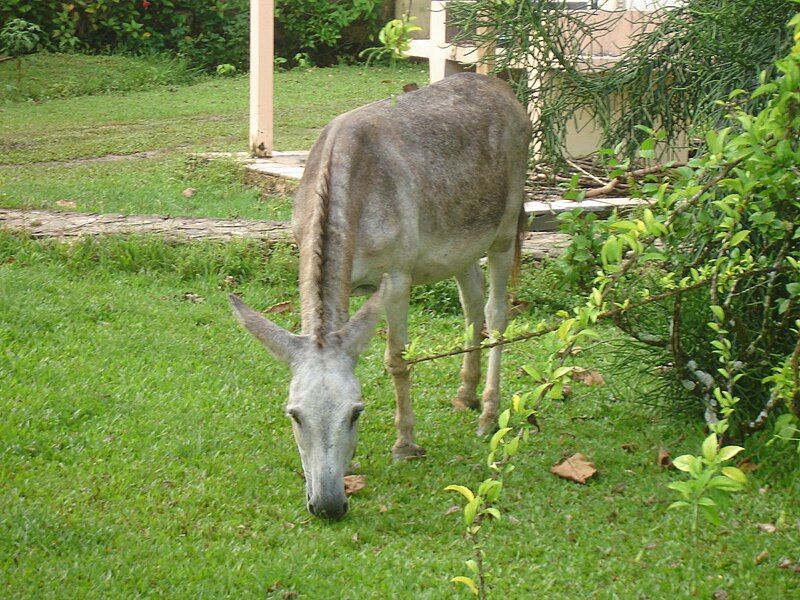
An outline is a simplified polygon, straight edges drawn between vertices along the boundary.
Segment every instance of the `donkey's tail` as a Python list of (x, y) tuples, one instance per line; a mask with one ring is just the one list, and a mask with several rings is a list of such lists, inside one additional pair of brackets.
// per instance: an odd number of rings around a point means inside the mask
[(529, 225), (529, 220), (523, 204), (520, 208), (520, 212), (518, 218), (517, 229), (514, 253), (514, 259), (510, 278), (512, 287), (516, 287), (519, 280), (521, 266), (522, 244)]

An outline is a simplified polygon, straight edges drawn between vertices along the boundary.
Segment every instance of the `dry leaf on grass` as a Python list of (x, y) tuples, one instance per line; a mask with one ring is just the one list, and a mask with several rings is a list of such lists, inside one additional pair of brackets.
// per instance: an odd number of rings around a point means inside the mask
[(755, 564), (757, 565), (764, 561), (769, 555), (769, 552), (766, 550), (764, 550), (758, 554), (754, 559)]
[(594, 464), (590, 461), (581, 453), (576, 453), (553, 466), (550, 471), (560, 477), (583, 484), (591, 477), (596, 474), (597, 471)]
[(345, 494), (350, 495), (355, 494), (364, 488), (366, 484), (366, 477), (363, 475), (348, 475), (344, 477)]
[(747, 458), (743, 458), (737, 465), (739, 469), (746, 473), (751, 473), (755, 471), (760, 468), (761, 464), (755, 464)]
[(596, 385), (601, 386), (606, 384), (603, 377), (599, 371), (593, 370), (588, 373), (583, 379), (583, 383), (590, 386)]
[(510, 317), (517, 316), (527, 311), (530, 307), (531, 303), (527, 301), (517, 300), (513, 300), (510, 307), (509, 312)]
[(461, 507), (456, 505), (452, 505), (454, 506), (450, 506), (444, 513), (444, 516), (448, 516), (457, 513), (461, 512)]
[(658, 451), (657, 458), (657, 463), (659, 467), (663, 469), (671, 467), (673, 463), (672, 463), (670, 455), (664, 447), (660, 447)]
[(402, 89), (404, 93), (415, 91), (419, 89), (419, 87), (417, 83), (412, 82), (404, 85)]
[(55, 202), (57, 206), (65, 208), (76, 208), (76, 204), (74, 201), (64, 200), (59, 200)]
[(193, 303), (200, 303), (204, 302), (205, 298), (199, 295), (192, 292), (188, 292), (184, 294), (183, 298)]
[(633, 452), (638, 449), (638, 445), (634, 443), (623, 443), (621, 446), (622, 449), (628, 452)]
[(386, 513), (389, 510), (387, 506), (382, 504), (379, 508), (379, 512), (382, 514)]
[(291, 301), (285, 301), (273, 305), (266, 309), (265, 313), (282, 313), (291, 310), (292, 306)]
[(189, 187), (191, 188), (186, 188), (182, 193), (183, 197), (188, 198), (190, 198), (194, 196), (197, 192), (198, 191), (194, 188)]
[(760, 530), (767, 533), (774, 533), (777, 531), (777, 527), (773, 524), (769, 523), (760, 523), (757, 525), (759, 529)]

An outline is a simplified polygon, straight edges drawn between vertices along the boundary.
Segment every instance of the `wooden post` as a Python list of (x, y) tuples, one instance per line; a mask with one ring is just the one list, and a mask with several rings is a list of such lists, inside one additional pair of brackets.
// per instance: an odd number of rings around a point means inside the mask
[(268, 157), (272, 156), (273, 136), (273, 67), (274, 45), (274, 0), (250, 0), (250, 150), (254, 157)]

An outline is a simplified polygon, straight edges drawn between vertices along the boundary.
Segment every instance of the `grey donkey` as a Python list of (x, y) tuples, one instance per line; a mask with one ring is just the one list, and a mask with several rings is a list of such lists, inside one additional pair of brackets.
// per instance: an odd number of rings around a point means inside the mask
[[(354, 452), (359, 417), (365, 407), (354, 371), (357, 359), (373, 334), (383, 303), (388, 327), (385, 362), (395, 388), (397, 440), (391, 451), (397, 460), (421, 456), (425, 450), (414, 441), (414, 419), (409, 395), (410, 371), (403, 353), (408, 340), (407, 321), (411, 285), (456, 277), (472, 345), (479, 345), (484, 324), (484, 284), (479, 259), (488, 256), (490, 290), (485, 315), (489, 330), (503, 332), (507, 323), (506, 286), (518, 253), (524, 221), (523, 201), (531, 130), (529, 118), (507, 84), (495, 78), (468, 73), (455, 75), (422, 89), (368, 105), (339, 116), (324, 128), (312, 149), (295, 197), (292, 226), (300, 251), (299, 280), (302, 334), (291, 334), (232, 296), (231, 303), (238, 320), (279, 360), (290, 365), (291, 381), (286, 412), (290, 417), (306, 478), (308, 511), (337, 520), (349, 509), (342, 481)], [(491, 348), (478, 431), (482, 435), (493, 428), (498, 412), (501, 347)], [(479, 408), (476, 390), (480, 377), (480, 350), (464, 354), (460, 386), (453, 403), (457, 407)], [(349, 295), (374, 295), (349, 319)]]

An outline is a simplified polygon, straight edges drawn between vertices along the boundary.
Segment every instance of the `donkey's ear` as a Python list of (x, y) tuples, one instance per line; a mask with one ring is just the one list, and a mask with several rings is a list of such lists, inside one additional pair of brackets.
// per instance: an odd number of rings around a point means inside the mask
[(354, 359), (364, 350), (374, 334), (375, 328), (381, 315), (382, 303), (382, 291), (383, 286), (368, 299), (355, 314), (336, 334), (340, 338), (343, 349)]
[(302, 336), (295, 335), (267, 319), (258, 312), (250, 308), (240, 299), (232, 293), (229, 297), (230, 304), (235, 316), (242, 326), (257, 338), (275, 358), (290, 365), (301, 349), (303, 341)]

